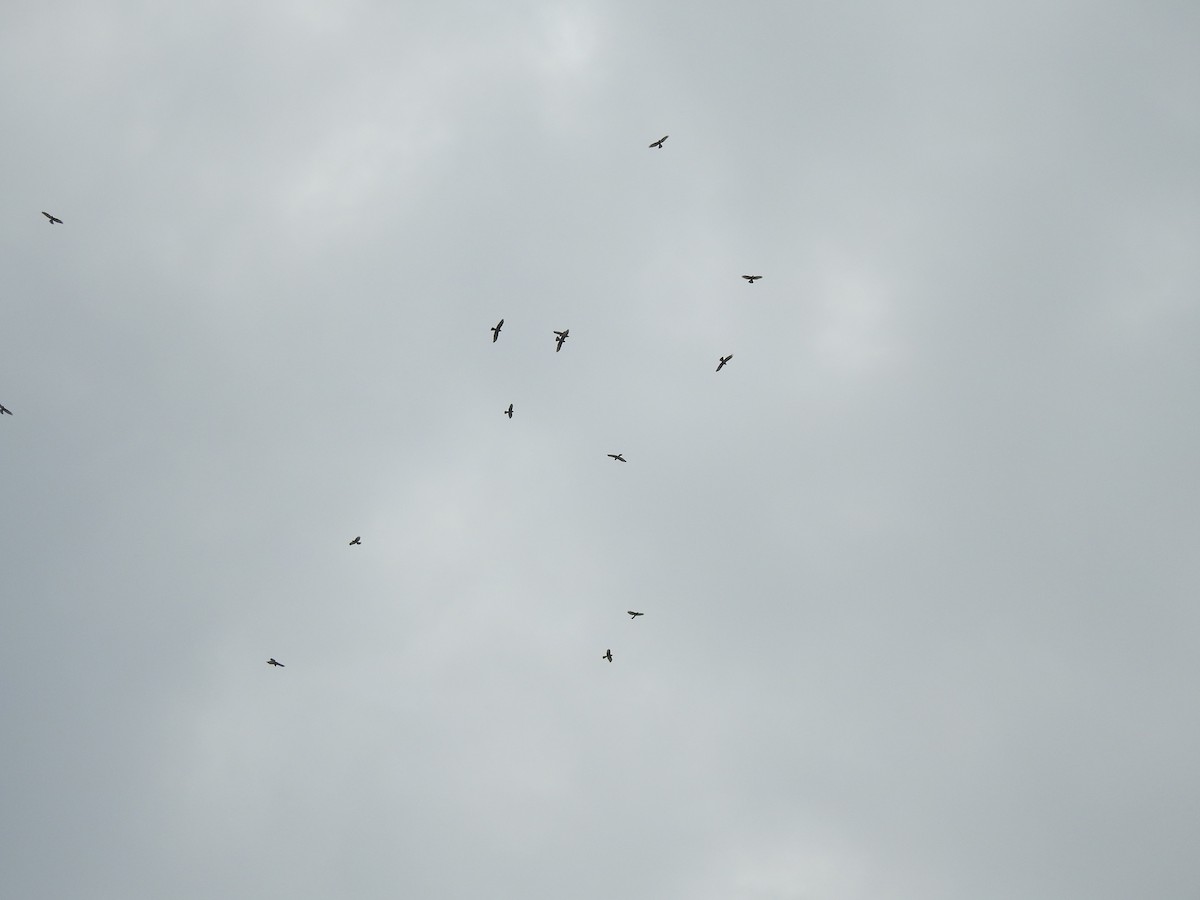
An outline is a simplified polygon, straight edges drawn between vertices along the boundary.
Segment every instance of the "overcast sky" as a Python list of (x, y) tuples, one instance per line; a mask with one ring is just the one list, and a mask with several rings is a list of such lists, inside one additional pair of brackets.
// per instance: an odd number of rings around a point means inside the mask
[(1200, 8), (1192, 0), (884, 3), (474, 2), (41, 3), (10, 3), (0, 16), (1, 215), (0, 425), (0, 860), (5, 896), (33, 900), (410, 898), (560, 900), (1112, 900), (1200, 897), (1198, 389), (1200, 385)]

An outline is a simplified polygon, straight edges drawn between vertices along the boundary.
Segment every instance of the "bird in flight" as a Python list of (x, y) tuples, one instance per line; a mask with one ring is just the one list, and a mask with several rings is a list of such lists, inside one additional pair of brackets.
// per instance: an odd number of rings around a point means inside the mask
[(619, 453), (617, 454), (607, 454), (608, 457), (612, 458), (617, 461), (626, 462), (623, 454)]
[(761, 279), (764, 276), (758, 275), (743, 275), (742, 278), (748, 281), (749, 284), (753, 284), (757, 280)]
[(511, 419), (513, 415), (513, 405), (514, 404), (510, 403), (507, 409), (503, 412), (507, 417)]
[(670, 135), (664, 135), (663, 137), (649, 145), (650, 148), (655, 148), (662, 149), (665, 141)]
[(42, 210), (42, 214), (49, 220), (49, 224), (63, 224), (62, 220)]
[(11, 411), (1, 405), (0, 406), (0, 415), (13, 415)]
[(267, 662), (268, 665), (279, 667), (285, 667), (284, 665), (273, 658), (269, 658)]
[(626, 612), (631, 616), (631, 620), (636, 619), (636, 617), (645, 615), (643, 614), (645, 613), (629, 610)]
[(613, 660), (611, 649), (607, 649), (606, 654), (601, 658), (605, 659), (611, 663)]
[(357, 545), (361, 545), (361, 536), (357, 536), (348, 544), (352, 546)]
[(556, 352), (560, 351), (563, 344), (569, 335), (569, 329), (562, 331), (553, 331), (556, 335)]
[(493, 343), (497, 341), (499, 334), (504, 323), (503, 317), (496, 325), (490, 329), (493, 333)]
[(720, 357), (718, 366), (716, 370), (718, 372), (731, 360), (733, 355), (731, 354), (727, 356)]

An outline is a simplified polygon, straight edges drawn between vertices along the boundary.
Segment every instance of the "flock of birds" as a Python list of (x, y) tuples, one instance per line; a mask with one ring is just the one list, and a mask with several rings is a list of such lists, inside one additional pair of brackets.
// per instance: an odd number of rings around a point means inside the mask
[[(555, 352), (560, 352), (569, 335), (569, 328), (561, 331), (554, 330), (556, 347)], [(491, 329), (493, 344), (498, 340), (505, 321), (502, 317)], [(733, 353), (719, 357), (715, 372), (719, 372), (733, 359)], [(41, 211), (50, 224), (63, 224), (63, 220), (47, 212)], [(670, 135), (665, 135), (648, 146), (653, 149), (663, 149), (664, 143)], [(628, 462), (622, 453), (610, 453), (606, 455), (615, 461), (623, 463)], [(747, 274), (740, 276), (751, 285), (764, 276)], [(511, 402), (503, 412), (511, 421), (513, 416), (514, 406)], [(633, 621), (645, 613), (628, 609), (627, 613)], [(286, 667), (273, 657), (267, 660), (267, 664), (274, 667)], [(610, 647), (601, 658), (611, 663), (614, 658)], [(362, 542), (361, 536), (357, 536), (349, 542), (350, 546), (361, 546)], [(0, 404), (0, 415), (12, 415), (11, 411)]]

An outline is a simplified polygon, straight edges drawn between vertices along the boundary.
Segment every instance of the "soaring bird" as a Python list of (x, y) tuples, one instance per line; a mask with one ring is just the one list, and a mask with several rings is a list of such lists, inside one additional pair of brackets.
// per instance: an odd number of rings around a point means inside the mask
[(607, 454), (608, 457), (612, 458), (617, 461), (626, 462), (626, 461), (622, 454), (618, 453), (619, 454)]
[(511, 419), (513, 415), (513, 405), (511, 402), (508, 407), (504, 412), (507, 417)]
[(284, 665), (273, 658), (267, 660), (267, 664), (278, 667), (285, 667)]
[(355, 545), (361, 545), (361, 536), (357, 536), (348, 544), (352, 546)]
[(649, 145), (650, 148), (655, 148), (662, 149), (665, 141), (670, 135), (664, 135), (663, 137)]
[(62, 220), (42, 210), (42, 214), (49, 220), (49, 224), (63, 224)]
[(719, 358), (719, 365), (715, 371), (719, 372), (732, 358), (732, 354)]
[(636, 617), (645, 615), (643, 614), (645, 613), (629, 610), (626, 612), (631, 616), (631, 620), (636, 619)]
[(6, 415), (12, 415), (11, 411), (1, 405), (0, 406), (0, 415), (8, 414)]
[(753, 284), (757, 280), (761, 279), (764, 276), (758, 275), (743, 275), (742, 278), (748, 281), (749, 284)]
[(611, 649), (607, 649), (606, 654), (601, 658), (605, 659), (611, 663), (613, 660)]
[(560, 351), (563, 344), (569, 335), (569, 329), (562, 331), (553, 331), (556, 335), (556, 352)]
[(490, 329), (493, 333), (493, 342), (497, 342), (499, 334), (504, 323), (503, 317), (496, 325)]

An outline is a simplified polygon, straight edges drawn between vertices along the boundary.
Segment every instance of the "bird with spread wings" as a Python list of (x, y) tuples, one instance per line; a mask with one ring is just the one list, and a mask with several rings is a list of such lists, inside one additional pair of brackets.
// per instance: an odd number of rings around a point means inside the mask
[(649, 148), (653, 148), (662, 149), (665, 141), (670, 135), (664, 135), (663, 137), (649, 145)]
[(493, 344), (497, 341), (505, 320), (502, 318), (496, 325), (490, 329), (493, 334)]
[(42, 211), (42, 215), (46, 217), (50, 224), (63, 224), (62, 220), (48, 213), (49, 212)]

